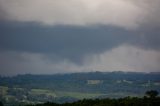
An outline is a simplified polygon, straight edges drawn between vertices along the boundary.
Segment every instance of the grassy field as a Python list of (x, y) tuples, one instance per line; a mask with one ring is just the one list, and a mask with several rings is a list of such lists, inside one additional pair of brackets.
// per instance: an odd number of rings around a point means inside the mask
[(8, 87), (2, 86), (0, 86), (0, 95), (2, 95), (2, 96), (7, 94)]
[(78, 99), (88, 98), (92, 98), (97, 97), (102, 95), (104, 94), (96, 93), (87, 93), (75, 92), (71, 92), (59, 91), (55, 91), (43, 89), (31, 89), (30, 94), (37, 95), (45, 94), (45, 95), (57, 97), (70, 97)]
[[(135, 94), (126, 92), (113, 92), (105, 94), (99, 93), (89, 93), (75, 92), (61, 91), (57, 90), (41, 89), (28, 89), (27, 92), (25, 88), (18, 88), (14, 87), (13, 89), (3, 86), (0, 86), (0, 94), (1, 98), (5, 98), (3, 99), (7, 101), (5, 102), (11, 103), (12, 101), (16, 101), (20, 103), (22, 102), (27, 103), (41, 103), (43, 99), (48, 100), (53, 100), (53, 98), (59, 98), (68, 97), (78, 99), (82, 99), (86, 98), (85, 99), (101, 97), (104, 98), (104, 97), (107, 98), (105, 97), (112, 98), (119, 98), (129, 96), (133, 96), (131, 97), (135, 96), (139, 97), (143, 95), (139, 94)], [(32, 99), (28, 99), (28, 97), (33, 97)], [(11, 92), (13, 93), (9, 93), (9, 91)], [(24, 91), (26, 92), (23, 93), (23, 91)], [(28, 92), (28, 94), (25, 93)], [(18, 92), (21, 91), (22, 91), (22, 92)], [(14, 94), (15, 93), (17, 94)], [(22, 97), (19, 97), (20, 96)], [(38, 98), (40, 99), (37, 99)]]
[(57, 96), (54, 91), (45, 89), (30, 89), (32, 90), (28, 93), (35, 95), (39, 95), (44, 94), (48, 96), (50, 96), (57, 97)]
[[(113, 93), (104, 94), (100, 93), (88, 93), (74, 92), (60, 91), (56, 90), (52, 91), (54, 90), (42, 89), (32, 89), (27, 92), (31, 95), (45, 95), (55, 97), (70, 97), (78, 99), (91, 98), (99, 97), (100, 96), (113, 97), (117, 97), (132, 96), (141, 96), (141, 94), (137, 95), (137, 94), (126, 93), (128, 92), (124, 93), (126, 92), (120, 93), (122, 92), (116, 93), (117, 92)], [(4, 86), (0, 86), (0, 95), (3, 96), (7, 96), (8, 92), (7, 92), (9, 88)], [(19, 89), (23, 90), (23, 88), (14, 88), (16, 91), (16, 89), (19, 90)], [(13, 96), (15, 95), (11, 95), (9, 96)]]
[(68, 92), (60, 91), (56, 91), (56, 94), (60, 97), (71, 97), (79, 99), (90, 98), (94, 98), (102, 95), (104, 94), (96, 93), (87, 93), (73, 92)]
[[(94, 98), (105, 94), (95, 93), (88, 93), (74, 92), (59, 91), (55, 91), (46, 89), (31, 89), (31, 90), (27, 92), (31, 95), (45, 95), (55, 97), (70, 97), (78, 99), (89, 98)], [(7, 96), (5, 97), (11, 96), (15, 96), (13, 95), (8, 95), (8, 92), (7, 92), (9, 88), (4, 86), (0, 86), (0, 94), (3, 96)], [(14, 88), (14, 90), (19, 90), (19, 89), (23, 90), (23, 88)]]

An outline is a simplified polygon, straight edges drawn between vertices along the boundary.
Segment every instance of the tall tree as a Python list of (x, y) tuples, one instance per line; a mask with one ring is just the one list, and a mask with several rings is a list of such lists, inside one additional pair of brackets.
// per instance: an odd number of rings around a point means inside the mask
[(3, 104), (0, 100), (0, 106), (3, 106)]
[(159, 92), (158, 94), (158, 91), (154, 90), (149, 90), (151, 91), (146, 91), (146, 93), (145, 94), (151, 98), (156, 98), (154, 97), (158, 96)]

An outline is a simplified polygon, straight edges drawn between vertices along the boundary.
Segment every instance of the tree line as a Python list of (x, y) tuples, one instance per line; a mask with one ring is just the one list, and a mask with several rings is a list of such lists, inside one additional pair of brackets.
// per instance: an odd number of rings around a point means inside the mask
[(70, 103), (59, 104), (47, 102), (48, 103), (33, 105), (26, 105), (29, 106), (160, 106), (160, 97), (158, 97), (158, 92), (154, 90), (149, 90), (151, 91), (148, 91), (144, 94), (146, 94), (143, 98), (133, 97), (128, 97), (116, 99), (108, 99), (110, 98), (102, 99), (84, 99), (76, 102)]
[[(43, 104), (35, 104), (37, 105), (30, 104), (25, 106), (160, 106), (160, 97), (158, 97), (158, 92), (154, 90), (150, 90), (145, 93), (146, 94), (143, 98), (133, 97), (129, 97), (129, 96), (124, 98), (114, 99), (107, 98), (105, 99), (86, 99), (80, 100), (76, 102), (70, 103), (65, 103), (61, 104), (48, 102)], [(0, 106), (3, 106), (3, 104), (4, 103), (0, 102)]]

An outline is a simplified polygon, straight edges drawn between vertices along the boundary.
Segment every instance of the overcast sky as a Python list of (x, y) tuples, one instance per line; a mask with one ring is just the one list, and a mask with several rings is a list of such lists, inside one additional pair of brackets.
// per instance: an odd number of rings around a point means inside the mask
[(160, 4), (160, 0), (0, 0), (0, 75), (32, 74), (51, 74), (58, 73), (77, 72), (100, 71), (106, 72), (111, 71), (122, 71), (145, 72), (151, 72), (160, 71)]

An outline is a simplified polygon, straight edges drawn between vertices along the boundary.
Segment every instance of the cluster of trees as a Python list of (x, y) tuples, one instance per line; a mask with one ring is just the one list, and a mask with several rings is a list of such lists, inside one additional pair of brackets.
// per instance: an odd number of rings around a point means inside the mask
[(4, 103), (0, 102), (0, 106), (3, 106), (3, 104)]
[(157, 97), (158, 93), (157, 91), (151, 90), (152, 91), (147, 91), (146, 94), (147, 95), (142, 98), (134, 97), (129, 97), (117, 99), (108, 99), (110, 98), (104, 99), (94, 99), (96, 100), (90, 99), (86, 99), (71, 103), (58, 104), (54, 103), (46, 102), (48, 103), (33, 105), (26, 105), (29, 106), (160, 106), (160, 97)]
[[(146, 92), (146, 96), (142, 97), (144, 98), (132, 97), (128, 97), (116, 99), (108, 99), (110, 98), (104, 99), (85, 99), (75, 102), (71, 103), (67, 103), (61, 104), (48, 102), (43, 104), (39, 104), (33, 105), (34, 104), (26, 105), (27, 106), (160, 106), (160, 97), (158, 97), (158, 92), (154, 90), (151, 90)], [(3, 104), (4, 103), (0, 102), (0, 106), (3, 106)]]

